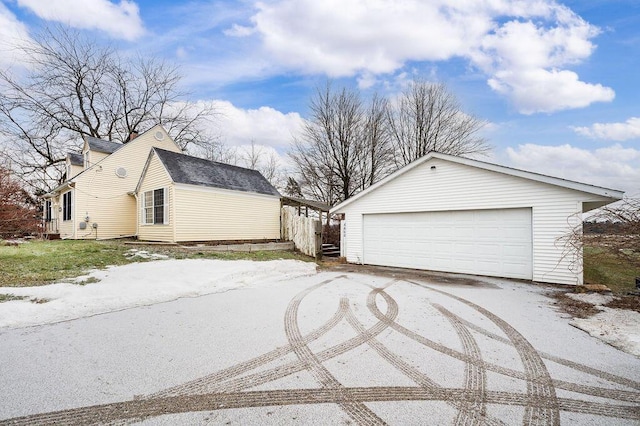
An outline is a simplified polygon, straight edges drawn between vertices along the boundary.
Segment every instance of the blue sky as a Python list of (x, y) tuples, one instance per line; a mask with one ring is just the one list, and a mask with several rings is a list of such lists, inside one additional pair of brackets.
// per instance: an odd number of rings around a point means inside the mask
[[(558, 2), (547, 0), (403, 0), (308, 0), (216, 1), (0, 0), (0, 38), (28, 38), (42, 26), (60, 23), (86, 31), (100, 43), (109, 43), (125, 52), (157, 56), (179, 64), (192, 101), (213, 101), (224, 115), (215, 129), (229, 146), (246, 146), (251, 140), (280, 155), (285, 165), (287, 147), (307, 113), (307, 105), (314, 88), (330, 78), (337, 84), (359, 88), (365, 97), (377, 91), (392, 98), (413, 78), (445, 82), (461, 101), (464, 110), (489, 122), (482, 133), (494, 147), (488, 161), (627, 191), (630, 196), (640, 196), (640, 124), (638, 71), (640, 67), (640, 2), (633, 0), (574, 0)], [(1, 50), (0, 67), (16, 66), (21, 59)]]

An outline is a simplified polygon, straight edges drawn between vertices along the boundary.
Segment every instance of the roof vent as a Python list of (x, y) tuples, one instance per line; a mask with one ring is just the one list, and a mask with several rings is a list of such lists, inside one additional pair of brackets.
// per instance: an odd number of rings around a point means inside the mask
[(127, 175), (127, 170), (123, 167), (118, 167), (117, 169), (116, 167), (115, 173), (118, 177), (123, 178), (125, 178)]
[(163, 132), (161, 131), (156, 131), (154, 135), (155, 139), (159, 141), (161, 141), (163, 140), (165, 136)]

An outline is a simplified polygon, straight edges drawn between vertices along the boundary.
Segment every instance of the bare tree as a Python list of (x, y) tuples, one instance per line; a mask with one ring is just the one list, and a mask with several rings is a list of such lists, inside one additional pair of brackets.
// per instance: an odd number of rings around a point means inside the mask
[(384, 177), (393, 171), (394, 160), (388, 124), (386, 118), (388, 114), (388, 101), (384, 98), (374, 94), (368, 105), (364, 115), (363, 138), (362, 154), (360, 160), (359, 172), (360, 182), (360, 189), (365, 189)]
[(283, 185), (285, 185), (284, 179), (284, 175), (282, 173), (282, 168), (281, 163), (279, 159), (272, 150), (271, 152), (263, 157), (256, 170), (260, 171), (263, 176), (275, 187), (282, 190)]
[(180, 101), (185, 94), (179, 88), (180, 76), (176, 67), (165, 62), (140, 56), (124, 57), (110, 47), (101, 47), (78, 32), (61, 28), (45, 30), (34, 43), (18, 46), (28, 60), (28, 66), (18, 75), (5, 70), (0, 72), (0, 135), (5, 153), (34, 187), (45, 187), (57, 184), (62, 175), (61, 167), (67, 151), (77, 151), (81, 142), (79, 136), (84, 135), (125, 143), (132, 132), (146, 129), (158, 123), (163, 124), (178, 144), (183, 148), (207, 138), (205, 122), (214, 118), (213, 106), (204, 103), (196, 104)]
[(310, 103), (311, 117), (305, 124), (300, 137), (294, 139), (290, 155), (296, 166), (303, 187), (310, 196), (331, 205), (350, 197), (359, 189), (361, 159), (363, 154), (363, 108), (359, 93), (344, 88), (337, 92), (332, 91), (331, 86), (328, 82), (324, 88), (319, 88)]
[(463, 112), (455, 97), (443, 85), (415, 82), (393, 103), (375, 94), (366, 104), (357, 91), (344, 89), (336, 93), (329, 84), (317, 91), (310, 104), (311, 115), (299, 137), (295, 138), (290, 155), (296, 165), (302, 188), (307, 195), (330, 204), (342, 201), (375, 183), (397, 169), (433, 151), (457, 155), (486, 152), (489, 148), (486, 141), (477, 134), (485, 122)]
[(287, 179), (287, 183), (285, 188), (284, 191), (285, 195), (296, 198), (301, 198), (303, 197), (302, 190), (295, 178), (289, 176)]
[(453, 94), (442, 84), (427, 83), (418, 81), (413, 83), (402, 93), (394, 106), (387, 109), (388, 124), (392, 142), (395, 150), (395, 160), (397, 167), (401, 167), (423, 156), (432, 151), (455, 155), (461, 155), (486, 152), (489, 147), (484, 139), (478, 135), (479, 130), (484, 126), (485, 122), (473, 116), (463, 112), (459, 103)]
[(255, 140), (252, 139), (249, 147), (242, 148), (241, 157), (241, 161), (245, 167), (256, 170), (261, 162), (262, 158), (264, 155), (263, 148), (255, 143)]
[[(583, 271), (582, 257), (583, 249), (588, 246), (591, 260), (602, 259), (605, 264), (613, 259), (617, 262), (630, 265), (634, 268), (640, 270), (640, 198), (624, 198), (623, 200), (590, 212), (588, 217), (584, 223), (580, 220), (579, 225), (573, 228), (567, 233), (558, 239), (557, 243), (563, 250), (563, 258), (569, 259), (575, 269), (579, 271)], [(593, 269), (594, 265), (588, 265)]]

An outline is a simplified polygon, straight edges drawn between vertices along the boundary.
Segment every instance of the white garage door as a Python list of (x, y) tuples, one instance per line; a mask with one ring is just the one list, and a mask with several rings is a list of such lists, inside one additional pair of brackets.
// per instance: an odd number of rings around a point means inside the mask
[(528, 279), (532, 279), (532, 248), (531, 209), (514, 209), (378, 214), (364, 215), (364, 263), (368, 264), (492, 276)]

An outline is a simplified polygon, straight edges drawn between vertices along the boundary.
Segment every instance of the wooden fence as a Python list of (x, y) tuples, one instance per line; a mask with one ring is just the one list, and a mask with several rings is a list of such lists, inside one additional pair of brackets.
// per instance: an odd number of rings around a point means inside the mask
[(298, 215), (296, 207), (284, 206), (281, 211), (281, 217), (282, 239), (286, 241), (293, 241), (296, 248), (304, 254), (318, 258), (322, 257), (322, 225), (320, 220), (316, 218), (302, 216)]

